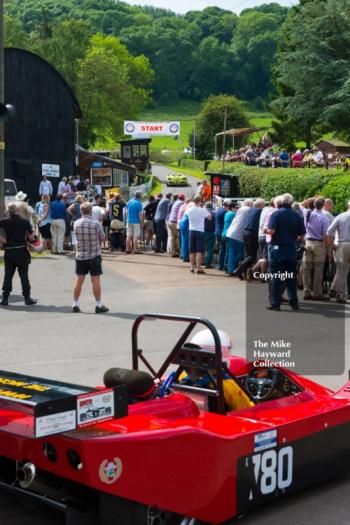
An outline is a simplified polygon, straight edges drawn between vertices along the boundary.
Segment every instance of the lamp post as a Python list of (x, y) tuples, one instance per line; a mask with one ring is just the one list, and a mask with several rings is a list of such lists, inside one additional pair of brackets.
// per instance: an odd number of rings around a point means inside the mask
[[(4, 0), (0, 0), (0, 104), (4, 104), (4, 37), (3, 39), (4, 31)], [(0, 217), (4, 216), (4, 210), (5, 206), (4, 199), (4, 150), (5, 146), (4, 139), (4, 122), (0, 120)]]
[(223, 136), (222, 153), (223, 154), (222, 161), (222, 169), (224, 172), (225, 164), (226, 144), (226, 140), (227, 122), (227, 108), (225, 105), (224, 116), (224, 132)]

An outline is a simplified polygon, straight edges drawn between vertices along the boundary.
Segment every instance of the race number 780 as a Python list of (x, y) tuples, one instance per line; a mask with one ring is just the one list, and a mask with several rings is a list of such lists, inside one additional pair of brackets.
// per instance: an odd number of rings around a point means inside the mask
[(257, 487), (260, 489), (261, 494), (266, 495), (273, 493), (276, 489), (283, 490), (287, 488), (292, 484), (293, 478), (293, 448), (289, 446), (282, 448), (278, 451), (271, 449), (259, 454), (255, 454), (252, 459), (254, 470), (254, 476)]

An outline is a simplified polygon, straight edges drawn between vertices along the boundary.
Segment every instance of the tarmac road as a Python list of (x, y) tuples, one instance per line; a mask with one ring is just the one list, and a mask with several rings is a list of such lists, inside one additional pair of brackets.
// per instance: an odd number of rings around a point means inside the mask
[[(131, 367), (130, 329), (137, 314), (153, 311), (165, 313), (179, 313), (205, 316), (230, 334), (233, 342), (233, 353), (245, 355), (245, 285), (233, 279), (228, 279), (214, 270), (203, 276), (189, 274), (188, 265), (164, 255), (131, 255), (107, 254), (104, 258), (103, 293), (104, 302), (110, 307), (110, 314), (98, 317), (93, 313), (94, 305), (91, 299), (89, 282), (85, 285), (81, 305), (83, 314), (73, 315), (70, 310), (74, 263), (70, 256), (48, 256), (33, 260), (30, 270), (33, 294), (40, 301), (33, 308), (23, 306), (17, 277), (10, 307), (0, 309), (0, 368), (70, 382), (95, 385), (101, 384), (104, 371), (111, 366)], [(244, 516), (240, 522), (245, 525), (330, 525), (348, 525), (350, 513), (350, 479), (349, 475), (260, 508)], [(180, 330), (179, 326), (175, 326), (164, 322), (148, 322), (141, 328), (140, 345), (151, 357), (151, 362), (158, 366), (167, 354)], [(12, 496), (0, 492), (0, 525), (63, 525), (63, 517), (52, 513), (38, 514), (17, 503)], [(320, 314), (303, 305), (300, 316), (296, 318), (300, 326), (300, 333), (306, 332), (307, 323)], [(316, 379), (332, 388), (339, 388), (346, 380), (345, 374), (341, 376), (316, 377)], [(290, 320), (294, 314), (283, 306), (283, 312), (271, 314), (271, 324), (281, 315)], [(321, 341), (325, 336), (322, 321), (315, 329), (314, 337)], [(302, 317), (302, 310), (308, 308), (308, 316)], [(328, 346), (329, 358), (332, 359), (331, 346)], [(0, 268), (0, 282), (4, 269)], [(116, 521), (114, 525), (124, 525)]]
[(153, 174), (162, 182), (162, 191), (164, 194), (169, 193), (184, 193), (186, 197), (190, 198), (196, 193), (196, 189), (199, 179), (187, 174), (188, 186), (166, 186), (166, 178), (169, 173), (176, 172), (176, 168), (171, 169), (167, 167), (158, 165), (153, 165), (152, 170)]

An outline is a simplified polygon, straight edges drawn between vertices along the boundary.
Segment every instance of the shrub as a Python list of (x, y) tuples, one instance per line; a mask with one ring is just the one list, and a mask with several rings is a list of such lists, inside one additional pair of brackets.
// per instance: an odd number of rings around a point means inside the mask
[(204, 171), (205, 169), (205, 162), (197, 160), (192, 159), (188, 159), (184, 158), (185, 159), (181, 159), (180, 166), (182, 167), (191, 169), (196, 170), (200, 170)]
[(179, 164), (180, 166), (180, 163), (183, 157), (183, 153), (171, 151), (167, 151), (166, 153), (162, 153), (164, 152), (157, 150), (155, 150), (150, 153), (150, 158), (152, 162), (163, 164)]
[(350, 175), (346, 174), (342, 175), (337, 175), (331, 178), (322, 191), (322, 195), (333, 199), (335, 204), (334, 211), (339, 212), (345, 211), (347, 206), (347, 202), (350, 201)]
[(267, 199), (286, 192), (291, 193), (296, 201), (301, 201), (311, 196), (320, 194), (330, 177), (332, 177), (332, 173), (325, 170), (305, 169), (280, 169), (278, 170), (273, 170), (262, 182), (261, 188), (263, 197)]
[[(335, 171), (328, 171), (324, 169), (302, 168), (298, 169), (268, 168), (264, 168), (250, 167), (240, 163), (225, 163), (224, 173), (232, 174), (239, 177), (240, 196), (254, 197), (261, 196), (267, 200), (277, 195), (282, 194), (287, 192), (292, 194), (297, 201), (303, 200), (311, 196), (321, 193), (327, 183), (335, 178), (339, 177)], [(208, 167), (209, 172), (222, 172), (222, 161), (211, 161)]]

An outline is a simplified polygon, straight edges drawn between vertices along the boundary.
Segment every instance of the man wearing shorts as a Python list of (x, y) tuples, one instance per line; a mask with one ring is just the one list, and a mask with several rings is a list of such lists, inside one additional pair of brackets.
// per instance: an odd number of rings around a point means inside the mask
[(189, 235), (191, 272), (194, 273), (196, 267), (197, 274), (205, 273), (201, 268), (201, 266), (205, 249), (205, 240), (204, 236), (205, 226), (205, 219), (211, 220), (211, 215), (207, 208), (201, 208), (202, 201), (202, 197), (198, 195), (194, 199), (195, 206), (186, 212), (189, 218)]
[(136, 192), (134, 198), (129, 201), (127, 205), (127, 230), (126, 249), (126, 253), (140, 253), (138, 249), (138, 245), (141, 233), (141, 227), (143, 230), (143, 207), (141, 201), (142, 192)]
[(77, 276), (73, 292), (74, 298), (72, 312), (76, 313), (80, 313), (79, 300), (86, 274), (90, 274), (93, 292), (96, 301), (95, 312), (96, 314), (108, 312), (108, 308), (103, 305), (101, 301), (101, 294), (100, 275), (102, 274), (101, 253), (101, 243), (104, 241), (105, 237), (101, 223), (95, 221), (92, 217), (92, 205), (88, 202), (84, 202), (80, 208), (82, 217), (74, 223), (74, 231), (76, 238), (76, 272)]

